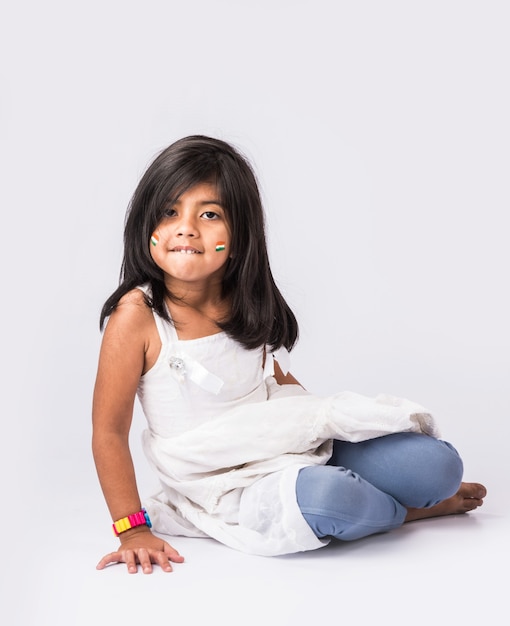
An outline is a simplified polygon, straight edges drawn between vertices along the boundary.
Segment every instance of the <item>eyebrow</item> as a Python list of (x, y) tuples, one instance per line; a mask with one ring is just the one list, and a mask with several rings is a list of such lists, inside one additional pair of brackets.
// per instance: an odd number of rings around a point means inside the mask
[(199, 203), (199, 204), (203, 206), (210, 205), (216, 205), (222, 208), (222, 205), (220, 201), (218, 200), (205, 200)]
[[(218, 206), (223, 209), (223, 206), (219, 199), (209, 199), (207, 200), (203, 200), (197, 203), (200, 206), (204, 206), (213, 205)], [(180, 204), (180, 198), (179, 198), (173, 202), (166, 203), (169, 204), (167, 205), (174, 206)]]

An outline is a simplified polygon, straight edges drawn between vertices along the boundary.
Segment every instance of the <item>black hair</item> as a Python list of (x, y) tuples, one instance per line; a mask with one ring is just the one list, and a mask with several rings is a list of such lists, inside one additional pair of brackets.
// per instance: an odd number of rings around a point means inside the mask
[(275, 350), (283, 346), (291, 350), (298, 338), (298, 326), (296, 318), (276, 285), (270, 267), (266, 243), (264, 213), (255, 174), (246, 157), (236, 148), (222, 140), (199, 135), (181, 138), (161, 152), (144, 173), (131, 199), (126, 216), (124, 234), (124, 252), (118, 289), (106, 300), (101, 312), (100, 329), (124, 295), (137, 286), (147, 283), (151, 286), (151, 296), (145, 300), (162, 318), (170, 321), (165, 302), (165, 296), (172, 298), (165, 285), (163, 273), (153, 260), (150, 253), (150, 237), (164, 216), (165, 206), (177, 200), (179, 196), (197, 184), (208, 182), (216, 185), (231, 233), (231, 255), (228, 261), (222, 283), (222, 296), (230, 301), (230, 313), (227, 319), (218, 322), (219, 328), (250, 350), (266, 344)]

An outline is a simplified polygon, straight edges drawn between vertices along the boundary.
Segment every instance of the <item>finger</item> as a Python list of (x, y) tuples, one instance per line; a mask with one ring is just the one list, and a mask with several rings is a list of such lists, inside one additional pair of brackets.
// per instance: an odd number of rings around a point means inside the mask
[(152, 557), (155, 563), (159, 565), (163, 571), (168, 572), (172, 572), (173, 568), (169, 562), (169, 556), (163, 552), (158, 551), (153, 553)]
[(166, 557), (169, 560), (176, 563), (180, 563), (184, 562), (184, 557), (180, 555), (178, 551), (173, 548), (168, 544), (165, 544), (164, 549), (164, 553)]
[(121, 553), (122, 555), (122, 560), (126, 563), (127, 567), (129, 573), (137, 573), (137, 568), (135, 552), (132, 550), (126, 550)]
[(108, 565), (113, 563), (117, 563), (122, 561), (122, 555), (118, 552), (113, 552), (104, 556), (99, 562), (95, 568), (99, 570), (104, 569)]
[(140, 548), (137, 553), (138, 560), (142, 568), (144, 574), (148, 574), (152, 573), (152, 565), (150, 556), (148, 550), (144, 548)]

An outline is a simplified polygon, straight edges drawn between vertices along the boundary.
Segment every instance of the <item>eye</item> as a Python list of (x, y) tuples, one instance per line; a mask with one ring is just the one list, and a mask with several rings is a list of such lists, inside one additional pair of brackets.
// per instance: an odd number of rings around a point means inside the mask
[(216, 213), (212, 211), (207, 211), (202, 214), (202, 216), (207, 220), (212, 220), (219, 219), (220, 216)]
[(163, 217), (172, 217), (176, 215), (176, 210), (170, 207), (164, 210)]

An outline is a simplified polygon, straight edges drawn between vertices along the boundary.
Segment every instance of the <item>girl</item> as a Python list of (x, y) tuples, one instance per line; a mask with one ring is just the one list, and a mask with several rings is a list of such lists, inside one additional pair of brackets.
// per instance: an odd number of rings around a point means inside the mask
[[(264, 218), (256, 178), (246, 158), (224, 141), (195, 135), (175, 142), (158, 156), (144, 174), (132, 198), (125, 225), (123, 259), (120, 285), (103, 306), (100, 324), (104, 330), (93, 402), (93, 452), (100, 482), (121, 546), (98, 563), (99, 570), (114, 562), (125, 562), (129, 571), (150, 573), (154, 562), (167, 572), (184, 558), (150, 528), (165, 535), (210, 536), (233, 548), (261, 555), (275, 555), (319, 548), (334, 538), (346, 541), (393, 529), (410, 520), (469, 511), (481, 505), (486, 490), (482, 485), (461, 483), (462, 462), (452, 445), (440, 440), (434, 420), (422, 407), (406, 400), (386, 396), (373, 399), (347, 392), (321, 399), (306, 392), (288, 371), (288, 354), (299, 336), (296, 319), (276, 286), (269, 266), (264, 229)], [(148, 423), (143, 442), (145, 452), (160, 481), (161, 491), (145, 501), (143, 510), (128, 443), (134, 403), (137, 395)]]

